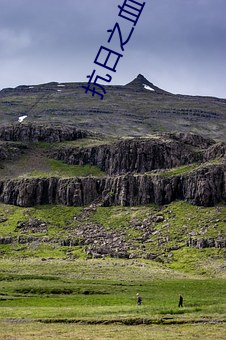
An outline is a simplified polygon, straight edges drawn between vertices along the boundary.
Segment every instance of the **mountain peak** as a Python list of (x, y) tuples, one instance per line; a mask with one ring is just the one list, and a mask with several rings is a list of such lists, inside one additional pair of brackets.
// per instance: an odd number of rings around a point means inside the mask
[(137, 77), (137, 79), (142, 80), (148, 81), (147, 80), (142, 74), (141, 75), (140, 73)]
[(133, 89), (136, 91), (144, 91), (148, 90), (154, 93), (154, 92), (160, 94), (170, 94), (170, 93), (158, 87), (145, 78), (142, 74), (138, 74), (138, 76), (133, 80), (129, 83), (125, 85), (125, 87)]

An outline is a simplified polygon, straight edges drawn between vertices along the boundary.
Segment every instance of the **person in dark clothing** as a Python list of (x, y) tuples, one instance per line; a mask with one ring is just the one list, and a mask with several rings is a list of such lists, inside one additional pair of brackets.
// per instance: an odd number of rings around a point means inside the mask
[(179, 302), (178, 307), (180, 307), (178, 308), (183, 307), (183, 298), (181, 294), (179, 296)]
[(137, 294), (137, 305), (141, 305), (142, 303), (142, 298), (138, 292)]

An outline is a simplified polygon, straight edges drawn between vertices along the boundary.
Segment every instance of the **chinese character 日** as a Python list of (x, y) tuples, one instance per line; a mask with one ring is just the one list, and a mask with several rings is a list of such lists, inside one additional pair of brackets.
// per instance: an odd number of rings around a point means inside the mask
[[(101, 46), (96, 57), (94, 61), (94, 63), (107, 69), (111, 71), (116, 72), (116, 69), (115, 69), (120, 58), (124, 56), (116, 52), (104, 47), (105, 46)], [(105, 63), (101, 63), (97, 61), (100, 55), (103, 50), (108, 51), (108, 53), (105, 61), (103, 62)], [(107, 64), (110, 58), (111, 54), (116, 55), (116, 60), (113, 67), (107, 66)]]
[[(106, 31), (111, 33), (107, 43), (109, 43), (117, 29), (120, 41), (120, 46), (122, 51), (124, 51), (124, 45), (126, 45), (130, 39), (133, 33), (134, 29), (141, 14), (143, 10), (145, 3), (141, 4), (140, 2), (133, 0), (125, 0), (122, 6), (118, 6), (120, 11), (118, 16), (123, 18), (131, 22), (133, 22), (133, 26), (126, 40), (123, 41), (121, 30), (119, 24), (116, 22), (113, 29)], [(105, 47), (101, 46), (95, 58), (94, 63), (113, 72), (116, 72), (116, 68), (118, 63), (120, 59), (123, 55), (119, 53)], [(86, 93), (91, 91), (93, 98), (95, 94), (99, 95), (102, 101), (106, 92), (103, 86), (97, 83), (98, 79), (109, 83), (112, 79), (111, 75), (106, 74), (107, 79), (100, 76), (96, 76), (93, 82), (93, 86), (91, 89), (91, 82), (96, 70), (94, 70), (91, 75), (86, 76), (89, 80), (87, 86), (81, 86), (86, 90), (85, 93)], [(96, 90), (97, 86), (102, 92)]]

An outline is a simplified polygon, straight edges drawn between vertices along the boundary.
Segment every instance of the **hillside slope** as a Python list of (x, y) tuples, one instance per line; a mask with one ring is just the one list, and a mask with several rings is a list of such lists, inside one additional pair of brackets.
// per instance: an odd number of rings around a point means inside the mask
[(149, 81), (141, 74), (136, 79), (124, 86), (106, 86), (107, 93), (103, 100), (84, 93), (83, 83), (52, 83), (28, 86), (19, 86), (13, 89), (4, 89), (0, 91), (0, 124), (15, 123), (20, 116), (28, 115), (25, 121), (30, 122), (43, 122), (47, 123), (54, 122), (60, 124), (74, 125), (78, 128), (113, 136), (147, 136), (155, 132), (192, 132), (220, 140), (225, 140), (226, 132), (226, 99), (210, 97), (179, 95), (172, 94), (158, 87)]

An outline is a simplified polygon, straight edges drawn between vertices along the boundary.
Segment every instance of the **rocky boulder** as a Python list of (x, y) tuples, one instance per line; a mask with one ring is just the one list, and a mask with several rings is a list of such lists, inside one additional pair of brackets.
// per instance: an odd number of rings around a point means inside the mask
[(213, 247), (216, 248), (226, 248), (226, 239), (221, 237), (216, 237), (218, 238), (204, 238), (196, 239), (190, 238), (187, 243), (186, 245), (190, 247), (198, 248), (200, 249)]

